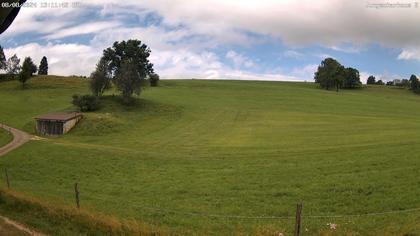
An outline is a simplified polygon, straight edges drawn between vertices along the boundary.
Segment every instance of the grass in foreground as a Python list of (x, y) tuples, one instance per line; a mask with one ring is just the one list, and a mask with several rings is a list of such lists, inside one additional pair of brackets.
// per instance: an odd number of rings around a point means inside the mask
[(0, 127), (0, 147), (2, 147), (12, 141), (13, 137), (10, 133)]
[[(208, 234), (227, 234), (239, 232), (260, 234), (278, 232), (290, 232), (293, 228), (293, 220), (230, 219), (210, 217), (212, 215), (269, 216), (293, 216), (296, 202), (303, 201), (304, 234), (330, 233), (326, 223), (338, 223), (338, 234), (419, 234), (419, 212), (383, 215), (374, 217), (304, 218), (308, 215), (334, 215), (382, 212), (420, 207), (418, 199), (420, 192), (420, 121), (419, 96), (403, 90), (377, 86), (359, 90), (351, 90), (338, 93), (317, 89), (315, 84), (306, 83), (245, 82), (237, 81), (162, 81), (162, 87), (145, 89), (138, 104), (121, 108), (112, 96), (107, 96), (102, 111), (87, 114), (79, 126), (64, 137), (32, 142), (0, 159), (0, 165), (9, 169), (13, 189), (56, 204), (73, 205), (73, 183), (79, 181), (83, 209), (114, 215), (121, 219), (133, 219), (150, 224), (170, 228), (171, 232), (198, 232)], [(44, 113), (71, 109), (70, 100), (73, 93), (86, 93), (87, 81), (78, 79), (42, 77), (31, 80), (29, 89), (21, 90), (15, 82), (0, 83), (0, 109), (12, 112), (0, 113), (0, 119), (16, 127), (33, 132), (33, 117)]]

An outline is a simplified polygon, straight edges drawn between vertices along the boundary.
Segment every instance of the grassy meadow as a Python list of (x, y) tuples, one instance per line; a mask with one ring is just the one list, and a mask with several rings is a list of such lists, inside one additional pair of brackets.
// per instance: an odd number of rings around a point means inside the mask
[(1, 147), (10, 142), (12, 139), (13, 138), (11, 134), (3, 129), (0, 128), (0, 147)]
[[(343, 90), (338, 93), (319, 89), (312, 83), (180, 80), (161, 81), (160, 87), (144, 89), (136, 104), (126, 107), (119, 106), (118, 98), (110, 91), (105, 98), (101, 111), (86, 114), (80, 124), (66, 136), (30, 142), (0, 159), (0, 169), (8, 168), (13, 190), (50, 202), (73, 207), (73, 183), (79, 182), (83, 209), (163, 227), (176, 234), (211, 234), (216, 235), (238, 233), (269, 234), (292, 233), (295, 204), (303, 201), (303, 235), (325, 234), (370, 235), (420, 234), (420, 211), (367, 216), (326, 217), (330, 215), (352, 215), (420, 208), (420, 97), (406, 90), (381, 86), (372, 86), (357, 90)], [(35, 116), (51, 112), (76, 109), (70, 104), (72, 94), (88, 94), (86, 79), (56, 77), (49, 76), (32, 78), (25, 90), (15, 81), (0, 83), (0, 122), (33, 133)], [(282, 216), (291, 218), (277, 219), (245, 218), (257, 216)], [(327, 223), (339, 224), (334, 232), (328, 228)], [(4, 139), (0, 130), (0, 146)], [(49, 229), (38, 222), (41, 228)], [(318, 218), (307, 216), (327, 216)]]

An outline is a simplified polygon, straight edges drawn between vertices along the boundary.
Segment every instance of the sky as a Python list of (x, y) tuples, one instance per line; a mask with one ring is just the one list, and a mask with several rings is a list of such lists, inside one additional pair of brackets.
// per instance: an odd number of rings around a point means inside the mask
[(420, 75), (420, 0), (381, 1), (347, 0), (155, 0), (86, 0), (82, 1), (58, 0), (29, 0), (27, 6), (23, 8), (9, 29), (0, 36), (0, 45), (5, 49), (6, 57), (16, 54), (20, 59), (30, 55), (38, 65), (43, 55), (48, 57), (49, 65), (49, 73), (59, 75), (89, 75), (94, 69), (104, 49), (111, 46), (113, 42), (131, 39), (139, 39), (153, 50), (150, 59), (157, 73), (164, 79), (231, 79), (254, 80), (313, 81), (314, 73), (321, 61), (327, 57), (333, 57), (346, 67), (352, 67), (359, 70), (363, 82), (370, 74), (385, 81), (400, 78), (408, 78), (412, 74)]

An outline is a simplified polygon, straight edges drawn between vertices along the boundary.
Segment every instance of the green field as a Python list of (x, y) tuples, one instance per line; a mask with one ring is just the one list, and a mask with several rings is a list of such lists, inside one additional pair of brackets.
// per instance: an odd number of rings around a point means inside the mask
[(11, 141), (12, 139), (12, 135), (8, 132), (5, 130), (1, 128), (0, 129), (0, 147), (4, 146), (5, 145)]
[[(178, 80), (161, 82), (161, 87), (144, 89), (138, 103), (129, 107), (121, 107), (111, 92), (104, 100), (103, 108), (99, 112), (87, 113), (79, 125), (66, 136), (30, 142), (0, 159), (0, 168), (8, 168), (13, 189), (52, 202), (73, 205), (73, 184), (79, 181), (83, 208), (116, 216), (122, 219), (132, 219), (164, 227), (179, 233), (230, 234), (235, 231), (249, 233), (292, 232), (294, 219), (225, 218), (222, 216), (287, 216), (293, 218), (296, 202), (303, 202), (303, 235), (309, 235), (328, 232), (327, 222), (338, 223), (337, 232), (341, 234), (420, 234), (420, 211), (402, 212), (372, 216), (312, 218), (306, 216), (347, 215), (395, 211), (420, 208), (420, 97), (406, 90), (381, 86), (373, 86), (358, 90), (343, 90), (338, 93), (319, 89), (312, 83)], [(33, 132), (33, 116), (55, 111), (71, 110), (71, 95), (87, 93), (87, 82), (81, 78), (33, 78), (24, 90), (14, 81), (0, 83), (0, 120), (11, 126)]]

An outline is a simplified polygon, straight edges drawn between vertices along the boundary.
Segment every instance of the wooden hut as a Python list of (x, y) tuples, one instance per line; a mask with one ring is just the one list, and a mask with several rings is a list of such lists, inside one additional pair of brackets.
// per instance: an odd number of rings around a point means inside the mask
[(82, 117), (82, 114), (77, 112), (63, 112), (59, 113), (53, 113), (41, 116), (35, 118), (36, 122), (36, 129), (37, 133), (44, 135), (62, 135), (66, 133), (72, 129)]

